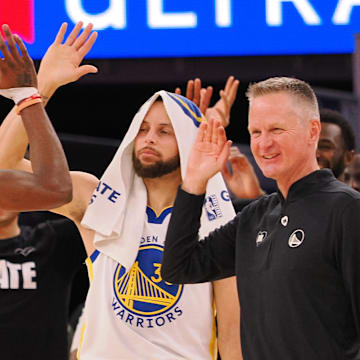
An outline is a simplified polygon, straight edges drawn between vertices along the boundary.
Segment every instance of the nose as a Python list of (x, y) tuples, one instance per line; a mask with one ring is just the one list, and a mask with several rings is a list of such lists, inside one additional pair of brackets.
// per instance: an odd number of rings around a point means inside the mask
[(273, 140), (271, 135), (269, 134), (263, 133), (261, 137), (260, 144), (261, 148), (263, 148), (265, 150), (269, 148), (273, 145)]
[(156, 140), (156, 135), (154, 130), (151, 129), (150, 128), (146, 134), (145, 141), (148, 144), (155, 144)]

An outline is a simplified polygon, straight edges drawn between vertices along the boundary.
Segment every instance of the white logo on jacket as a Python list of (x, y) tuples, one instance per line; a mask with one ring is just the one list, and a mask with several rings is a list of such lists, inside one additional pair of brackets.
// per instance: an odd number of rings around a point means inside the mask
[(259, 231), (256, 239), (256, 246), (258, 246), (262, 244), (267, 236), (267, 232), (265, 231)]
[(288, 243), (289, 247), (294, 248), (298, 247), (299, 246), (303, 243), (305, 236), (304, 231), (300, 229), (297, 229), (291, 234), (288, 240)]

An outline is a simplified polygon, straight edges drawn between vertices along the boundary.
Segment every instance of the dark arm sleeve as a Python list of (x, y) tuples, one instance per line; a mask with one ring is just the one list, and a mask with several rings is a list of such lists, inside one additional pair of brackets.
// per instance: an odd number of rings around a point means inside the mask
[(360, 199), (355, 199), (342, 211), (341, 218), (341, 227), (342, 231), (341, 242), (341, 266), (345, 287), (350, 298), (354, 323), (356, 327), (358, 338), (360, 338), (360, 281), (359, 283), (360, 275)]
[(234, 275), (235, 269), (235, 254), (236, 218), (220, 228), (212, 232), (205, 238), (199, 241), (198, 234), (200, 223), (200, 219), (204, 197), (190, 194), (180, 189), (179, 189), (167, 232), (163, 257), (161, 274), (164, 280), (174, 283), (197, 283), (217, 280)]

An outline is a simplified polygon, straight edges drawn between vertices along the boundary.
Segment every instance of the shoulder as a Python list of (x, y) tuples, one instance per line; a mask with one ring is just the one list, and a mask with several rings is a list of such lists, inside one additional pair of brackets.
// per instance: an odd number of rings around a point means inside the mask
[(349, 206), (351, 203), (353, 206), (360, 205), (360, 192), (356, 191), (344, 183), (338, 180), (334, 180), (325, 187), (324, 186), (323, 192), (327, 198), (328, 202), (332, 202), (336, 207), (338, 209)]

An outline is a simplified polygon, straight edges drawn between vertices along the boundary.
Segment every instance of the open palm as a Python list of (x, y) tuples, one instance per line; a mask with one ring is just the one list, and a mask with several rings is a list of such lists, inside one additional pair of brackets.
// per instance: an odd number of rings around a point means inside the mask
[(204, 191), (208, 180), (222, 169), (228, 157), (231, 141), (227, 141), (224, 128), (220, 124), (220, 122), (211, 119), (207, 122), (202, 122), (199, 128), (197, 136), (192, 148), (188, 161), (187, 170), (183, 185), (186, 190), (193, 193), (199, 193)]
[(77, 80), (84, 75), (88, 73), (93, 73), (97, 72), (97, 67), (90, 65), (85, 65), (79, 66), (85, 56), (91, 49), (97, 37), (97, 33), (95, 32), (91, 33), (92, 29), (92, 24), (87, 25), (83, 32), (80, 34), (83, 23), (79, 21), (63, 43), (64, 37), (67, 27), (66, 23), (62, 24), (54, 42), (48, 49), (40, 65), (38, 76), (39, 80), (51, 85), (55, 88)]

